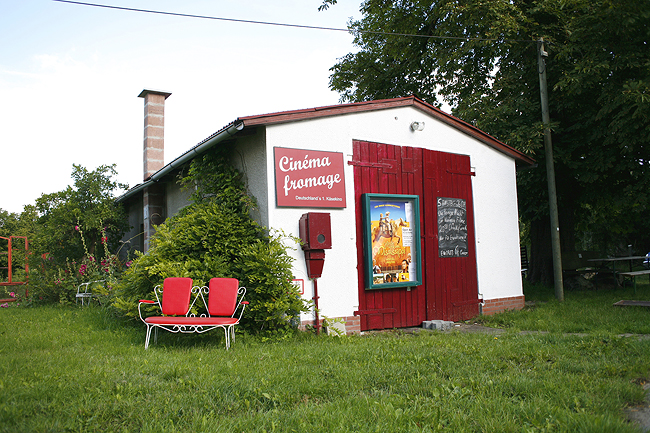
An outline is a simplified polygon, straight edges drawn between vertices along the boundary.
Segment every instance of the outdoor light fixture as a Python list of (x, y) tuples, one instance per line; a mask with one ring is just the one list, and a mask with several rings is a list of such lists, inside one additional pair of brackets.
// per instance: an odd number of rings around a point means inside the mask
[(415, 121), (411, 123), (410, 127), (412, 131), (420, 131), (424, 130), (425, 124), (424, 122), (415, 122)]

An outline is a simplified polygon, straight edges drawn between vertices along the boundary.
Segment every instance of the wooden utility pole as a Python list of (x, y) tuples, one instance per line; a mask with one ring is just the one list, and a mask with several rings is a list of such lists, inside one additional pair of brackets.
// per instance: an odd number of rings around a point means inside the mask
[(538, 67), (542, 113), (542, 118), (544, 129), (544, 138), (547, 178), (549, 198), (549, 203), (551, 230), (552, 251), (553, 259), (554, 283), (556, 298), (560, 301), (564, 301), (564, 289), (563, 284), (560, 233), (557, 200), (553, 154), (550, 124), (550, 116), (548, 102), (546, 68), (545, 59), (548, 55), (544, 48), (544, 41), (541, 37), (538, 41)]

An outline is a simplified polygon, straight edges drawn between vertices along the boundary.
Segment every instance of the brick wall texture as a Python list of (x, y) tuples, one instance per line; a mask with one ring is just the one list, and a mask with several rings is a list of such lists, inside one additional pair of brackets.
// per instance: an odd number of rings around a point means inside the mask
[(519, 310), (523, 308), (525, 304), (525, 296), (516, 296), (518, 297), (501, 298), (485, 300), (482, 309), (482, 315), (491, 315), (500, 312), (508, 310)]

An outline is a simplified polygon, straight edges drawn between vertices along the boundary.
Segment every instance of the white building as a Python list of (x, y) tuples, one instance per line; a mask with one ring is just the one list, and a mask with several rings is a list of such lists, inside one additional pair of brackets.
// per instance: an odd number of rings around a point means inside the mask
[[(261, 212), (257, 217), (262, 225), (299, 236), (299, 222), (304, 214), (312, 215), (321, 243), (312, 247), (325, 249), (306, 252), (294, 251), (294, 279), (304, 287), (304, 297), (311, 299), (317, 289), (319, 310), (328, 318), (344, 318), (347, 332), (420, 325), (425, 320), (461, 320), (523, 306), (516, 185), (516, 169), (534, 164), (532, 159), (466, 123), (414, 97), (356, 103), (244, 117), (240, 117), (165, 166), (162, 162), (162, 114), (167, 93), (144, 91), (145, 103), (145, 181), (118, 199), (128, 207), (134, 233), (146, 232), (140, 244), (146, 250), (149, 223), (158, 224), (187, 204), (186, 194), (175, 183), (175, 172), (194, 157), (223, 142), (235, 140), (237, 156), (232, 163), (245, 174), (249, 190), (256, 198)], [(309, 278), (305, 256), (315, 257), (310, 264), (322, 265), (322, 274), (316, 281)], [(328, 214), (332, 229), (323, 226), (323, 213)], [(313, 321), (313, 317), (302, 317), (305, 322)]]

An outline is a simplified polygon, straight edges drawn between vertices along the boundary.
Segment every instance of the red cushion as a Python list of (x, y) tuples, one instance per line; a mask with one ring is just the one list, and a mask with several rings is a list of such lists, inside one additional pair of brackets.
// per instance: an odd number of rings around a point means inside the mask
[(193, 282), (191, 278), (166, 278), (163, 284), (162, 307), (162, 313), (166, 315), (185, 315), (188, 311), (190, 303), (192, 286)]
[(145, 322), (150, 324), (167, 325), (201, 325), (205, 326), (210, 325), (233, 325), (238, 323), (238, 319), (229, 317), (187, 317), (183, 316), (177, 317), (173, 317), (153, 316), (145, 319)]
[(238, 280), (234, 278), (212, 278), (209, 282), (209, 288), (208, 309), (211, 316), (218, 316), (229, 317), (234, 314), (237, 304), (237, 297), (239, 286)]

